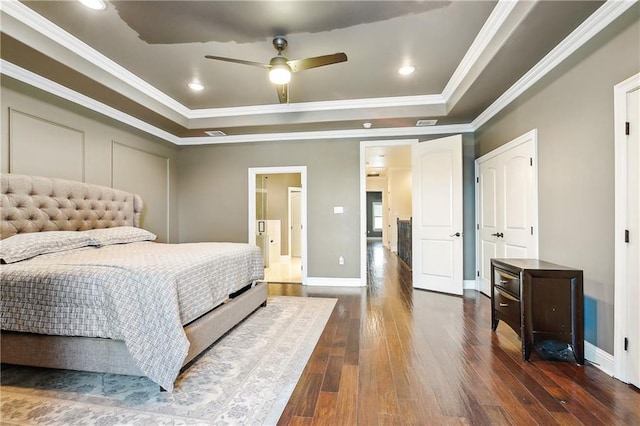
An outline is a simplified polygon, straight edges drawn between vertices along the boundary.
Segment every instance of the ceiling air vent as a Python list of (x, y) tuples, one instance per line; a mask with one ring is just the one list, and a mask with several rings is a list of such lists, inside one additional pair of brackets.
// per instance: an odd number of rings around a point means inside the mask
[(426, 120), (419, 120), (416, 122), (416, 126), (418, 127), (431, 126), (435, 125), (437, 122), (437, 120), (436, 119), (428, 120), (424, 119)]
[(217, 130), (212, 130), (203, 132), (209, 136), (217, 137), (222, 136), (226, 136), (226, 135), (223, 131)]

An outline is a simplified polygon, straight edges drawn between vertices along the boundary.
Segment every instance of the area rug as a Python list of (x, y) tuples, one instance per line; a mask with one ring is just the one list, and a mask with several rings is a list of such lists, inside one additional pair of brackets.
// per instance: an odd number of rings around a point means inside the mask
[(336, 303), (335, 299), (276, 296), (269, 298), (267, 306), (258, 310), (210, 348), (189, 368), (180, 375), (172, 393), (160, 392), (157, 385), (145, 378), (93, 373), (11, 366), (4, 366), (2, 370), (0, 392), (0, 422), (9, 425), (49, 424), (134, 425), (189, 425), (198, 424), (271, 425), (277, 422), (317, 342)]

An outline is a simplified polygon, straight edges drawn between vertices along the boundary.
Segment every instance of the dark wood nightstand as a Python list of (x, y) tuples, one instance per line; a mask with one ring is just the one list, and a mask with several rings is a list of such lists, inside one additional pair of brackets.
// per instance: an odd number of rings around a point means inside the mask
[(494, 332), (500, 320), (508, 324), (521, 338), (523, 360), (528, 361), (532, 349), (535, 343), (547, 340), (568, 343), (571, 347), (577, 363), (584, 364), (583, 271), (534, 259), (491, 259), (492, 270), (491, 317)]

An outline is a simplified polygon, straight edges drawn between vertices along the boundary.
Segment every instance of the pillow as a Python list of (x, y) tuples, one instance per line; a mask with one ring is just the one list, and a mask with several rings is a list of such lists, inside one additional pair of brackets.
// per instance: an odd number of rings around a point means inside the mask
[(38, 232), (19, 234), (6, 238), (0, 241), (0, 261), (3, 263), (12, 263), (31, 258), (43, 254), (64, 251), (89, 246), (95, 245), (94, 241), (87, 235), (77, 231), (49, 231), (45, 232)]
[(93, 241), (94, 245), (102, 246), (135, 242), (144, 241), (152, 241), (156, 239), (156, 235), (144, 229), (128, 226), (117, 227), (96, 229), (80, 232), (85, 234)]

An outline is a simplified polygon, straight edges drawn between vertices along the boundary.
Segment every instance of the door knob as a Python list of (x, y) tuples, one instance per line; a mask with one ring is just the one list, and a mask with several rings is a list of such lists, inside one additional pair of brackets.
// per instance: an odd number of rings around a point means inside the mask
[(504, 235), (504, 234), (500, 232), (501, 233), (496, 233), (490, 235), (493, 236), (494, 236), (502, 238)]
[(451, 234), (450, 237), (460, 237), (462, 234), (459, 232), (454, 233), (456, 234)]

